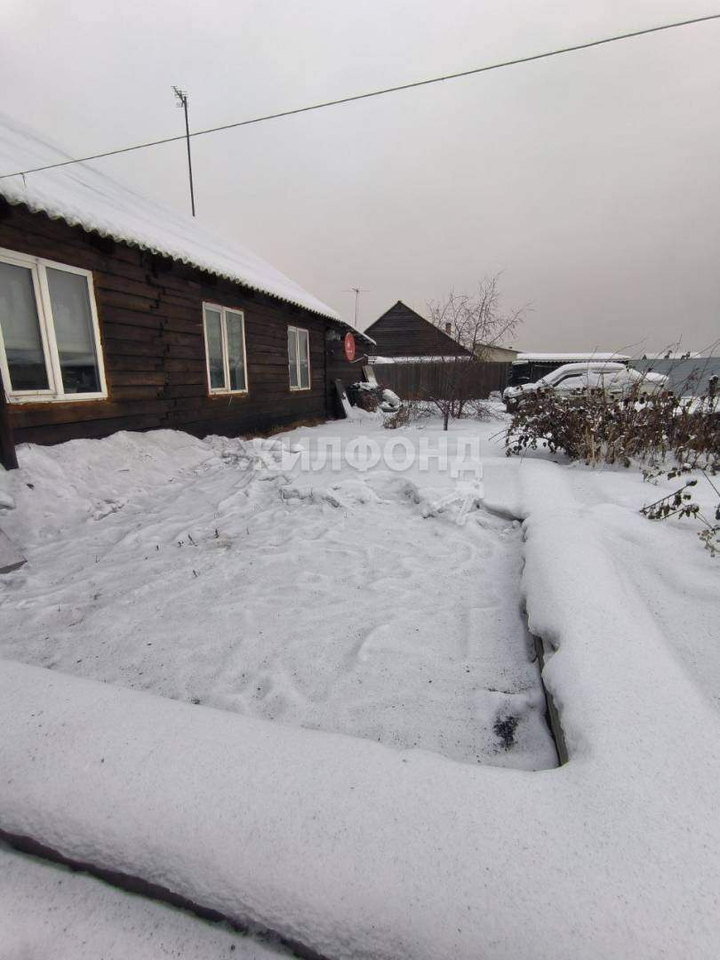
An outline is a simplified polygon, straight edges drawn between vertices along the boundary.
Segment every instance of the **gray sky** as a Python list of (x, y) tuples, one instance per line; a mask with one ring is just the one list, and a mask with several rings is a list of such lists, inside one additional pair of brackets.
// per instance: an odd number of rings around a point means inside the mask
[[(365, 327), (399, 298), (424, 313), (427, 300), (472, 289), (481, 276), (502, 270), (503, 301), (510, 307), (533, 303), (516, 341), (525, 349), (659, 349), (681, 336), (684, 349), (701, 349), (720, 336), (720, 23), (716, 21), (477, 76), (197, 139), (193, 145), (198, 215), (204, 223), (237, 238), (352, 320), (352, 285), (368, 289), (361, 298), (360, 327)], [(192, 127), (201, 128), (523, 55), (668, 21), (720, 12), (719, 0), (308, 0), (293, 3), (280, 0), (122, 0), (4, 0), (0, 7), (0, 86), (3, 110), (35, 126), (76, 156), (182, 132), (182, 111), (174, 110), (171, 83), (189, 89)], [(184, 144), (177, 144), (96, 162), (101, 169), (171, 206), (188, 208)]]

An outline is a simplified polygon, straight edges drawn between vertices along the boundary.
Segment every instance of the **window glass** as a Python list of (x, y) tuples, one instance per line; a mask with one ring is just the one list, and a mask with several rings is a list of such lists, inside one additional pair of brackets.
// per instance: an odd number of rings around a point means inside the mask
[(242, 315), (228, 311), (226, 315), (228, 357), (230, 377), (230, 390), (246, 390), (246, 384), (243, 339), (243, 319)]
[(89, 297), (88, 283), (85, 276), (47, 267), (47, 279), (64, 393), (98, 393), (101, 389), (95, 346), (95, 339)]
[(211, 389), (225, 389), (225, 380), (221, 324), (221, 316), (219, 311), (212, 309), (206, 309), (205, 313), (206, 333)]
[(298, 387), (297, 341), (297, 329), (290, 327), (288, 330), (288, 345), (289, 365), (290, 387)]
[(0, 321), (12, 390), (21, 391), (48, 390), (49, 386), (36, 303), (31, 269), (0, 261)]
[(205, 337), (207, 341), (208, 359), (208, 365), (210, 369), (210, 390), (225, 390), (225, 365), (223, 361), (222, 328), (219, 311), (205, 309)]
[(568, 376), (563, 378), (556, 386), (561, 386), (562, 390), (567, 391), (582, 389), (586, 386), (586, 379), (582, 376), (575, 375), (573, 376)]
[(309, 358), (308, 333), (306, 330), (297, 330), (298, 344), (299, 372), (299, 385), (302, 389), (310, 387)]
[[(580, 374), (574, 370), (573, 372), (567, 373), (560, 377), (555, 381), (555, 385), (561, 384), (565, 385), (571, 380), (582, 380), (585, 374)], [(571, 384), (574, 386), (576, 384)]]

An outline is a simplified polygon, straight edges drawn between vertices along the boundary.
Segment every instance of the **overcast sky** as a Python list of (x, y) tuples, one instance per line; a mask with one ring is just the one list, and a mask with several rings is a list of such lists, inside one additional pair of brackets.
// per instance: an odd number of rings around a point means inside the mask
[[(360, 327), (366, 327), (399, 298), (423, 313), (428, 300), (471, 290), (482, 276), (502, 271), (502, 293), (508, 308), (532, 304), (516, 340), (524, 349), (659, 349), (682, 336), (683, 348), (699, 350), (720, 337), (720, 27), (718, 21), (197, 139), (193, 143), (198, 215), (203, 223), (237, 238), (352, 320), (352, 286), (361, 286)], [(189, 90), (192, 127), (197, 129), (529, 54), (655, 24), (717, 12), (718, 0), (290, 0), (121, 0), (4, 0), (0, 6), (0, 86), (3, 110), (36, 127), (76, 156), (182, 132), (182, 113), (174, 108), (171, 83)], [(96, 162), (99, 168), (177, 209), (189, 208), (184, 146), (176, 144)]]

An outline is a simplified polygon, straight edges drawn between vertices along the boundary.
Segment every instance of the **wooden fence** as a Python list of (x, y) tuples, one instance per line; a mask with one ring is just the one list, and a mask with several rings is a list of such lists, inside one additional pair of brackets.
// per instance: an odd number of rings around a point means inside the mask
[[(448, 368), (441, 362), (428, 362), (374, 363), (373, 368), (379, 384), (392, 390), (403, 400), (422, 400), (431, 397), (443, 397), (447, 390)], [(463, 385), (463, 394), (474, 399), (487, 399), (492, 391), (502, 391), (507, 384), (511, 363), (497, 362), (479, 362), (472, 364), (468, 372), (468, 378)]]

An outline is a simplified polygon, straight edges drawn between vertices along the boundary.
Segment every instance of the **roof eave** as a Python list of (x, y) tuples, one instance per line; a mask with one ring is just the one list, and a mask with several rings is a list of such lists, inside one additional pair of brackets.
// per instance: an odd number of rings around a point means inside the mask
[(314, 308), (298, 300), (282, 296), (236, 275), (220, 271), (205, 263), (178, 255), (172, 251), (131, 239), (112, 229), (104, 230), (88, 225), (79, 217), (51, 210), (41, 203), (33, 202), (30, 198), (22, 199), (13, 194), (8, 195), (4, 194), (0, 185), (0, 195), (10, 206), (25, 206), (33, 213), (42, 213), (52, 220), (62, 221), (72, 227), (79, 227), (88, 232), (111, 239), (126, 246), (147, 251), (151, 253), (233, 282), (287, 304), (294, 306), (330, 320), (345, 324), (355, 333), (359, 333), (330, 308), (325, 311)]

